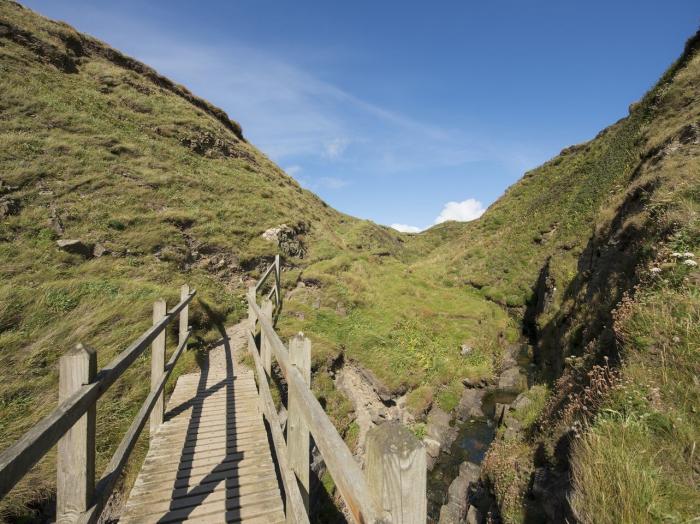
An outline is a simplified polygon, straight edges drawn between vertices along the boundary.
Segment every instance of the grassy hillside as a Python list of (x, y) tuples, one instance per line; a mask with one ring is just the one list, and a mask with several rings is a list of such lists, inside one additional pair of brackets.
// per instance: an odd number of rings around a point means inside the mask
[(700, 514), (700, 497), (697, 491), (700, 467), (696, 450), (700, 420), (697, 414), (700, 339), (696, 328), (700, 303), (696, 258), (700, 251), (700, 55), (700, 34), (690, 40), (682, 56), (643, 99), (630, 107), (630, 114), (587, 143), (564, 150), (560, 156), (527, 174), (477, 222), (468, 225), (462, 238), (436, 250), (428, 265), (440, 260), (448, 265), (448, 277), (475, 287), (487, 298), (506, 305), (522, 319), (524, 331), (534, 345), (540, 384), (531, 392), (536, 403), (520, 416), (531, 423), (525, 437), (499, 441), (490, 451), (485, 467), (499, 500), (505, 521), (577, 519), (583, 522), (687, 522)]

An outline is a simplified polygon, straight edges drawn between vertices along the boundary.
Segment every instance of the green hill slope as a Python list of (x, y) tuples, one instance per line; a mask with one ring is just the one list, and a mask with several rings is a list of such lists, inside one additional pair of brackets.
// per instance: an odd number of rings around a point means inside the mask
[[(558, 157), (529, 172), (477, 221), (464, 225), (458, 235), (438, 245), (416, 266), (439, 272), (456, 286), (472, 287), (489, 300), (502, 304), (519, 320), (534, 349), (539, 384), (531, 395), (542, 403), (552, 391), (541, 414), (531, 405), (521, 416), (532, 422), (524, 437), (497, 441), (488, 456), (487, 472), (507, 522), (547, 518), (554, 522), (579, 519), (585, 522), (682, 522), (698, 515), (700, 499), (696, 490), (700, 462), (695, 451), (700, 423), (697, 413), (700, 338), (696, 329), (700, 300), (696, 259), (700, 240), (700, 33), (689, 41), (683, 54), (644, 98), (631, 106), (629, 116), (611, 126), (589, 142), (565, 149)], [(430, 231), (425, 236), (442, 234)]]

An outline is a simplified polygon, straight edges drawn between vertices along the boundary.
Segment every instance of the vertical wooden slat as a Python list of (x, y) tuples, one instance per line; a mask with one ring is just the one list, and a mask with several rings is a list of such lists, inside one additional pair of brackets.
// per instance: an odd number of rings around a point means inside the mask
[(280, 256), (276, 254), (275, 259), (275, 284), (276, 306), (278, 310), (281, 306), (282, 299), (281, 292), (281, 269)]
[[(159, 335), (154, 340), (152, 344), (151, 367), (151, 391), (156, 389), (164, 372), (166, 340), (166, 331), (164, 328)], [(161, 391), (151, 413), (149, 426), (151, 439), (153, 437), (163, 421), (164, 413), (164, 393)], [(166, 302), (161, 299), (154, 303), (153, 310), (153, 325), (157, 324), (165, 317), (167, 309)]]
[[(253, 309), (249, 307), (248, 310), (248, 315), (249, 329), (255, 337), (257, 318)], [(247, 296), (249, 301), (255, 302), (256, 298), (256, 293), (255, 286), (248, 287)]]
[(427, 515), (426, 482), (427, 477), (426, 456), (424, 447), (412, 432), (399, 423), (385, 423), (370, 430), (367, 435), (366, 454), (366, 476), (368, 487), (376, 505), (388, 521), (407, 524), (425, 524)]
[[(87, 509), (93, 494), (95, 479), (95, 447), (96, 407), (94, 402), (84, 414), (58, 442), (57, 469), (57, 522), (61, 524), (74, 522)], [(95, 350), (79, 345), (60, 358), (59, 366), (59, 403), (63, 402), (83, 386), (92, 382), (97, 374), (97, 362)]]
[[(189, 326), (189, 303), (181, 311), (179, 317), (179, 332), (178, 347), (184, 343), (187, 337)], [(186, 300), (190, 292), (188, 284), (184, 284), (181, 288), (180, 299), (182, 301)]]
[[(269, 340), (265, 333), (261, 331), (261, 358), (265, 372), (266, 372), (269, 377), (271, 373), (271, 358), (272, 354)], [(262, 316), (269, 322), (272, 323), (272, 313), (273, 309), (272, 302), (267, 299), (262, 302), (261, 309)]]
[[(292, 383), (289, 383), (288, 395), (287, 446), (290, 466), (298, 479), (299, 489), (308, 515), (309, 507), (310, 448), (310, 437), (309, 430), (302, 413), (304, 406)], [(298, 369), (305, 382), (306, 386), (310, 388), (311, 370), (311, 341), (301, 333), (290, 339), (289, 346), (290, 363)]]

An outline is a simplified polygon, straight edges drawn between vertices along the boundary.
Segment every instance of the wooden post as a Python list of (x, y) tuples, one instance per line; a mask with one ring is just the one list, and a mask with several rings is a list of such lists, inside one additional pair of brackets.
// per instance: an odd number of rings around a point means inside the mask
[(427, 472), (425, 448), (413, 433), (398, 422), (389, 422), (373, 428), (368, 432), (366, 443), (366, 475), (368, 488), (381, 515), (391, 522), (407, 524), (425, 524), (427, 516), (426, 482)]
[[(186, 339), (189, 328), (189, 320), (188, 315), (189, 303), (181, 310), (179, 318), (179, 334), (178, 347), (184, 343)], [(184, 284), (181, 288), (180, 299), (182, 301), (188, 298), (190, 290), (188, 285)]]
[[(257, 319), (252, 307), (248, 306), (248, 313), (249, 329), (254, 336), (256, 331), (256, 323)], [(255, 286), (249, 286), (247, 293), (247, 297), (249, 301), (255, 302), (256, 296)]]
[[(297, 394), (293, 385), (289, 383), (288, 396), (287, 447), (290, 466), (298, 480), (299, 488), (307, 513), (309, 512), (310, 445), (310, 433), (302, 412), (305, 406)], [(307, 387), (310, 387), (311, 371), (311, 341), (301, 333), (290, 339), (289, 346), (290, 363), (298, 369), (304, 380)]]
[[(87, 510), (92, 498), (95, 482), (95, 449), (96, 405), (93, 403), (84, 414), (58, 442), (57, 467), (57, 520), (59, 524), (76, 522), (80, 514)], [(97, 363), (96, 354), (93, 349), (79, 345), (60, 358), (59, 367), (59, 403), (63, 402), (83, 386), (92, 382), (97, 374)]]
[[(165, 360), (166, 336), (166, 330), (165, 327), (152, 343), (151, 368), (151, 391), (156, 389), (164, 372)], [(162, 390), (155, 403), (150, 416), (150, 438), (152, 439), (163, 421), (164, 413), (164, 395)], [(165, 316), (167, 311), (165, 301), (161, 299), (154, 303), (153, 310), (153, 323), (154, 325), (161, 321)]]
[[(271, 360), (272, 354), (269, 342), (265, 333), (261, 329), (261, 358), (265, 371), (269, 377), (271, 374)], [(271, 324), (272, 322), (272, 314), (273, 308), (272, 303), (269, 299), (265, 299), (260, 307), (263, 317)]]
[(278, 310), (281, 306), (282, 299), (281, 292), (281, 271), (280, 256), (279, 254), (275, 256), (275, 283), (276, 305)]

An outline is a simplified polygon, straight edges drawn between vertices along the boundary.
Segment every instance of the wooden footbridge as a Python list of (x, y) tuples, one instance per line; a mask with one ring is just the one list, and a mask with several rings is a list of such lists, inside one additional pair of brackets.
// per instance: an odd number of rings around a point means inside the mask
[[(191, 331), (188, 325), (188, 307), (196, 293), (183, 285), (180, 302), (169, 311), (162, 299), (153, 305), (153, 326), (98, 373), (95, 350), (80, 345), (59, 359), (59, 406), (13, 445), (0, 454), (0, 497), (5, 496), (50, 449), (57, 444), (57, 477), (56, 520), (60, 523), (98, 523), (144, 426), (149, 422), (149, 451), (119, 519), (123, 523), (218, 522), (272, 523), (279, 522), (307, 523), (315, 503), (311, 490), (310, 451), (316, 445), (341, 497), (346, 517), (359, 523), (386, 522), (424, 523), (426, 519), (426, 461), (423, 446), (407, 429), (394, 422), (375, 427), (369, 432), (366, 445), (365, 470), (361, 469), (310, 389), (311, 369), (311, 342), (300, 333), (285, 346), (273, 328), (282, 306), (280, 261), (278, 256), (247, 294), (249, 318), (228, 332), (220, 346), (210, 351), (199, 373), (180, 376), (165, 408), (164, 387), (179, 357), (186, 350)], [(96, 404), (99, 398), (150, 345), (151, 349), (151, 390), (100, 479), (95, 479)], [(268, 383), (274, 375), (287, 386), (287, 424), (281, 425)], [(177, 344), (166, 364), (166, 327), (177, 318), (179, 323)], [(254, 370), (238, 364), (232, 355), (245, 346), (252, 356)]]

